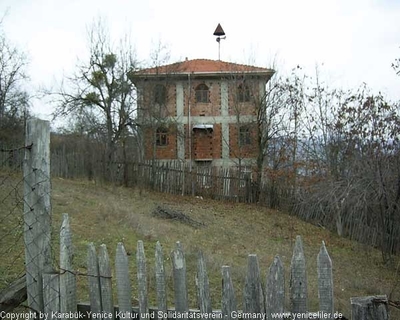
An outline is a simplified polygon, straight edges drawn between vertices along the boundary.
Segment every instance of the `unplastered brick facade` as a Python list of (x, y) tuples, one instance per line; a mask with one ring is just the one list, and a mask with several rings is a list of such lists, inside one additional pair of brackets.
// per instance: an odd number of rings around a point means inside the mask
[(138, 92), (138, 120), (143, 137), (143, 155), (145, 159), (168, 160), (179, 160), (197, 164), (228, 167), (237, 165), (240, 159), (241, 164), (254, 165), (258, 152), (258, 134), (257, 111), (262, 105), (262, 98), (265, 93), (265, 86), (275, 71), (270, 69), (212, 60), (196, 59), (181, 62), (165, 66), (143, 70), (136, 75), (134, 79)]

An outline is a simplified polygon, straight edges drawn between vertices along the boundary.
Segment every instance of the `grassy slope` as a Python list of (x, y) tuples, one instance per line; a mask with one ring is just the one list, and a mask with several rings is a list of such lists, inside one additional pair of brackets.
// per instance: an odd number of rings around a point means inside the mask
[[(220, 308), (220, 288), (221, 284), (220, 269), (221, 265), (230, 265), (239, 304), (240, 306), (248, 253), (257, 253), (263, 278), (274, 256), (279, 253), (288, 272), (295, 235), (302, 235), (307, 261), (310, 310), (318, 310), (316, 258), (323, 239), (333, 260), (335, 292), (335, 309), (344, 312), (348, 317), (350, 313), (349, 297), (376, 294), (389, 294), (398, 280), (394, 266), (382, 266), (379, 251), (361, 245), (338, 237), (323, 229), (303, 222), (286, 214), (251, 205), (227, 203), (193, 198), (137, 191), (120, 187), (100, 186), (84, 181), (68, 181), (55, 178), (53, 182), (53, 221), (55, 236), (54, 253), (57, 257), (57, 234), (61, 219), (61, 213), (69, 212), (75, 249), (75, 265), (78, 270), (84, 274), (86, 266), (86, 250), (88, 242), (93, 242), (97, 245), (103, 243), (107, 244), (110, 256), (114, 258), (116, 243), (123, 242), (130, 256), (134, 302), (136, 302), (135, 260), (136, 244), (137, 240), (144, 240), (148, 266), (148, 278), (150, 288), (154, 288), (154, 249), (157, 239), (163, 245), (166, 262), (170, 304), (173, 300), (172, 293), (173, 288), (169, 255), (176, 241), (181, 241), (186, 255), (188, 273), (189, 297), (191, 306), (196, 307), (194, 284), (197, 251), (202, 250), (206, 258), (212, 291), (213, 307)], [(175, 221), (167, 221), (152, 217), (151, 213), (157, 205), (164, 205), (187, 214), (192, 218), (205, 223), (207, 227), (195, 229)], [(86, 279), (82, 276), (79, 280), (79, 298), (87, 301)], [(400, 291), (398, 287), (391, 298), (400, 300)], [(392, 310), (392, 319), (400, 318), (396, 310)], [(154, 303), (154, 290), (150, 289), (151, 298)]]

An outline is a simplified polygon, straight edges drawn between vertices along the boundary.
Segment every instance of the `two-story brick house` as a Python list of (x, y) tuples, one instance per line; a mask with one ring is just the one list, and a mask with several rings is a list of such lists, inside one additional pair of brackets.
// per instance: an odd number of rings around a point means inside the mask
[(227, 167), (238, 165), (253, 165), (258, 152), (257, 138), (258, 134), (257, 115), (265, 92), (266, 84), (275, 72), (270, 69), (226, 62), (202, 59), (196, 59), (143, 70), (134, 76), (134, 81), (138, 91), (138, 121), (143, 139), (143, 159), (169, 160), (177, 160), (189, 162), (193, 165), (206, 165)]

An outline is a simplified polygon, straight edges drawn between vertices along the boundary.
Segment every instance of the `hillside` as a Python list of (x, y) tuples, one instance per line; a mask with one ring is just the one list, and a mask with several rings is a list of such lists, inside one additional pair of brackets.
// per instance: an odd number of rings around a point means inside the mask
[[(196, 263), (197, 251), (202, 250), (206, 258), (212, 292), (213, 308), (220, 308), (221, 265), (230, 265), (240, 308), (241, 302), (241, 291), (243, 287), (248, 254), (257, 253), (263, 278), (275, 255), (279, 253), (287, 272), (290, 263), (295, 236), (302, 235), (307, 263), (310, 310), (317, 310), (317, 283), (316, 260), (321, 242), (325, 241), (329, 253), (333, 261), (335, 293), (335, 309), (350, 317), (350, 297), (377, 294), (392, 294), (392, 300), (400, 300), (400, 274), (396, 275), (396, 262), (389, 266), (382, 265), (379, 251), (345, 239), (341, 239), (327, 230), (306, 223), (284, 213), (252, 205), (226, 203), (196, 198), (154, 193), (127, 188), (99, 185), (85, 181), (71, 181), (54, 178), (52, 182), (54, 256), (58, 253), (57, 236), (62, 213), (69, 213), (75, 249), (75, 265), (79, 272), (85, 273), (87, 243), (94, 242), (97, 246), (104, 242), (109, 250), (110, 256), (114, 257), (116, 244), (122, 241), (131, 257), (132, 281), (135, 295), (135, 253), (137, 240), (144, 240), (148, 266), (150, 293), (154, 283), (153, 266), (155, 242), (160, 241), (167, 257), (177, 241), (181, 241), (186, 255), (188, 270), (189, 299), (192, 307), (196, 307), (195, 284)], [(20, 245), (12, 245), (8, 255), (14, 259), (0, 259), (0, 287), (4, 287), (8, 281), (23, 269), (23, 256)], [(180, 212), (195, 220), (203, 223), (204, 227), (194, 228), (181, 222), (156, 218), (151, 213), (159, 206)], [(0, 211), (3, 224), (0, 230), (4, 235), (9, 235), (9, 229), (5, 224), (10, 216), (9, 211), (13, 206), (2, 206)], [(79, 280), (79, 298), (84, 302), (88, 296), (86, 290), (87, 279), (82, 276)], [(168, 286), (173, 289), (170, 261), (166, 261), (168, 280)], [(400, 318), (398, 310), (392, 309), (392, 319)], [(2, 240), (2, 251), (11, 240)], [(13, 241), (17, 244), (20, 238), (16, 237)], [(4, 195), (0, 192), (0, 199), (4, 199)], [(13, 217), (17, 217), (17, 212), (13, 212)], [(172, 293), (168, 298), (172, 302)], [(10, 265), (13, 260), (11, 273)]]

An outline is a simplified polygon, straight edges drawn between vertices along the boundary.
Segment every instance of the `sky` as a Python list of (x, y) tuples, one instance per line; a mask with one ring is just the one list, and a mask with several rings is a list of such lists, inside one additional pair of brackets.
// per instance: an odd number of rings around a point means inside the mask
[[(169, 62), (199, 58), (218, 59), (218, 45), (213, 33), (219, 22), (226, 33), (226, 39), (221, 41), (221, 60), (242, 63), (248, 63), (263, 67), (273, 67), (283, 75), (299, 64), (307, 74), (313, 75), (317, 64), (330, 87), (355, 88), (365, 82), (375, 92), (381, 91), (391, 100), (400, 101), (400, 77), (396, 75), (391, 66), (395, 59), (400, 57), (400, 0), (253, 0), (243, 1), (207, 0), (195, 1), (169, 0), (0, 0), (0, 17), (4, 15), (2, 27), (9, 41), (27, 54), (30, 62), (28, 70), (31, 81), (28, 89), (34, 92), (41, 87), (49, 88), (56, 87), (64, 76), (72, 75), (78, 62), (87, 60), (88, 52), (87, 30), (96, 19), (102, 18), (108, 26), (112, 39), (116, 43), (126, 35), (136, 49), (138, 59), (144, 62), (149, 61), (151, 52), (161, 43), (167, 47), (171, 56)], [(34, 99), (32, 109), (34, 115), (48, 119), (55, 106), (42, 99)]]

